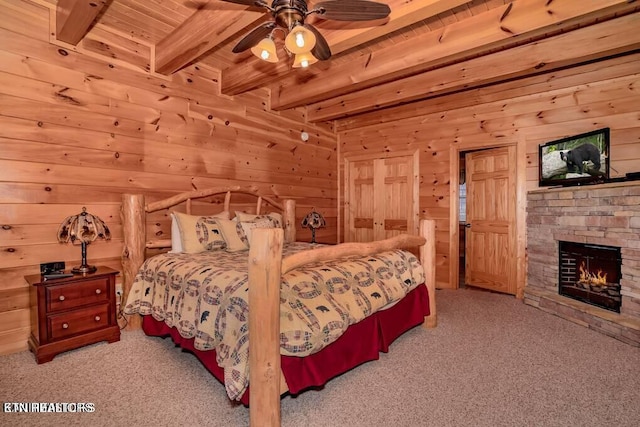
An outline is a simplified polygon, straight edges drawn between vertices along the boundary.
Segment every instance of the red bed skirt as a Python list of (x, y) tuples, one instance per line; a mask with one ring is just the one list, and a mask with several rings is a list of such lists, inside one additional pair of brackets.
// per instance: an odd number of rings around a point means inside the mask
[[(365, 362), (378, 359), (380, 351), (387, 352), (391, 343), (406, 331), (422, 323), (429, 312), (429, 296), (426, 286), (421, 285), (410, 292), (393, 307), (378, 312), (356, 324), (350, 326), (340, 338), (317, 353), (304, 357), (281, 356), (281, 368), (291, 394), (295, 395), (306, 389), (323, 385), (329, 380)], [(164, 322), (155, 320), (152, 316), (143, 316), (143, 331), (150, 336), (171, 336), (174, 342), (185, 350), (192, 352), (217, 379), (224, 384), (224, 370), (217, 365), (215, 351), (201, 351), (194, 348), (192, 339), (186, 339), (180, 336), (177, 329), (168, 327)], [(249, 388), (240, 399), (244, 405), (249, 405)]]

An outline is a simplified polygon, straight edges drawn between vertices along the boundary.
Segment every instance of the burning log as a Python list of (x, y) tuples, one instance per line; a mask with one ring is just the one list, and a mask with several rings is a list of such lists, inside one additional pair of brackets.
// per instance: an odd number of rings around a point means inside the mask
[(580, 271), (580, 275), (578, 283), (582, 285), (590, 286), (603, 287), (607, 285), (607, 274), (600, 269), (595, 273), (590, 272), (586, 267), (585, 263), (586, 262), (582, 261), (579, 269)]

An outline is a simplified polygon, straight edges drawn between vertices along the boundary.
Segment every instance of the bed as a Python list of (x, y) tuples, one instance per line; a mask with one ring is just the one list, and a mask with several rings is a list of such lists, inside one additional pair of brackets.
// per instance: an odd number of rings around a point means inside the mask
[[(367, 361), (377, 359), (380, 351), (387, 351), (390, 343), (407, 330), (422, 323), (428, 328), (436, 325), (434, 274), (434, 223), (424, 219), (420, 224), (421, 236), (400, 235), (384, 241), (323, 246), (295, 242), (295, 202), (261, 196), (252, 188), (226, 187), (186, 193), (146, 205), (142, 195), (123, 195), (122, 216), (125, 241), (123, 252), (123, 296), (130, 329), (142, 326), (147, 335), (170, 336), (180, 346), (196, 355), (210, 372), (223, 382), (230, 398), (248, 404), (251, 394), (250, 417), (264, 425), (280, 425), (279, 398), (285, 391), (295, 394), (307, 388), (322, 385), (331, 378)], [(176, 240), (147, 241), (145, 231), (148, 213), (170, 210), (184, 232), (197, 217), (198, 238), (185, 241), (191, 253), (175, 252)], [(236, 223), (226, 217), (231, 210), (231, 196), (238, 194), (255, 197), (256, 204), (251, 215), (236, 212)], [(193, 204), (198, 200), (223, 197), (224, 201), (217, 204), (218, 218), (191, 214)], [(146, 251), (171, 250), (146, 259)], [(420, 259), (404, 248), (419, 247)], [(243, 243), (229, 239), (235, 228)]]

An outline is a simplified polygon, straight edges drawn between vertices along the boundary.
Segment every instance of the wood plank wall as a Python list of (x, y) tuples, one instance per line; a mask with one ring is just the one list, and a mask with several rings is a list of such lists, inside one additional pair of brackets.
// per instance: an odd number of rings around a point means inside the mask
[[(123, 236), (119, 213), (122, 192), (143, 192), (151, 202), (178, 192), (222, 185), (254, 185), (263, 192), (283, 198), (296, 198), (298, 219), (315, 207), (327, 217), (328, 227), (317, 232), (320, 241), (335, 242), (337, 217), (336, 136), (331, 126), (306, 124), (303, 109), (274, 114), (266, 110), (265, 92), (248, 93), (234, 98), (219, 96), (217, 71), (192, 66), (168, 78), (148, 74), (149, 49), (128, 39), (117, 46), (94, 43), (105, 29), (96, 28), (78, 48), (50, 44), (50, 2), (0, 1), (0, 355), (26, 349), (29, 326), (27, 285), (22, 276), (36, 273), (41, 262), (65, 261), (69, 267), (79, 263), (80, 248), (57, 243), (56, 231), (64, 217), (81, 212), (82, 207), (104, 219), (114, 234), (111, 242), (96, 241), (88, 247), (88, 262), (118, 268)], [(147, 235), (170, 236), (170, 220), (164, 215), (152, 215), (147, 226)], [(310, 239), (310, 231), (299, 229), (299, 240)], [(302, 130), (311, 136), (307, 142), (300, 140)]]
[(519, 165), (526, 165), (526, 187), (529, 191), (538, 187), (538, 144), (604, 127), (611, 127), (611, 177), (624, 176), (627, 172), (640, 171), (640, 54), (636, 53), (589, 64), (442, 97), (405, 106), (338, 121), (339, 167), (342, 176), (345, 156), (366, 151), (371, 153), (419, 149), (421, 182), (420, 191), (420, 211), (422, 217), (437, 219), (437, 287), (445, 288), (450, 286), (450, 185), (450, 149), (452, 144), (473, 144), (475, 148), (490, 147), (506, 141), (517, 143), (525, 140), (526, 153), (520, 153)]

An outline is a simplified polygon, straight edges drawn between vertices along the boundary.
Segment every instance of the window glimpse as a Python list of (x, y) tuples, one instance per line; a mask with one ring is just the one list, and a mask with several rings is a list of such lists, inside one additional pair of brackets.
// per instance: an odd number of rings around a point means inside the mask
[(459, 186), (459, 221), (461, 222), (465, 222), (466, 220), (466, 183), (465, 183)]

